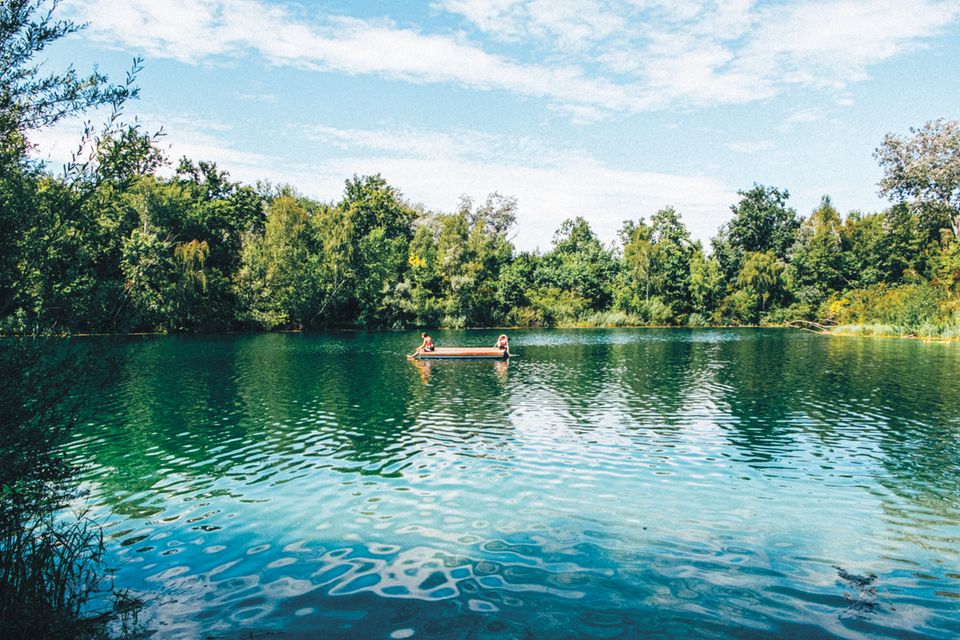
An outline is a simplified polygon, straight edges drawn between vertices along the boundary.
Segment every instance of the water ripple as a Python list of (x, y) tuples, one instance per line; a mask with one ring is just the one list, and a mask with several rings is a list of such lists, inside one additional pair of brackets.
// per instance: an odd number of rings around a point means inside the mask
[[(824, 338), (779, 331), (518, 331), (511, 341), (520, 357), (508, 363), (470, 362), (411, 364), (402, 357), (412, 334), (281, 335), (136, 339), (122, 350), (122, 374), (68, 448), (85, 469), (84, 482), (107, 533), (120, 584), (154, 595), (147, 616), (160, 637), (181, 638), (279, 632), (285, 637), (513, 637), (517, 636), (771, 638), (958, 637), (960, 630), (960, 393), (955, 386), (960, 350), (954, 345)], [(493, 342), (494, 332), (439, 333), (441, 342)]]

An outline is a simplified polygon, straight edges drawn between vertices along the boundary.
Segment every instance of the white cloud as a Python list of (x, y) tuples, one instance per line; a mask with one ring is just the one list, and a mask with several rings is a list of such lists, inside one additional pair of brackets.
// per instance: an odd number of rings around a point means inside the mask
[[(160, 144), (175, 165), (182, 156), (194, 160), (213, 160), (229, 169), (233, 178), (252, 182), (270, 177), (265, 174), (269, 167), (275, 167), (281, 163), (279, 158), (265, 154), (238, 149), (221, 138), (196, 129), (180, 130), (161, 139)], [(279, 176), (274, 172), (274, 178)]]
[[(92, 24), (84, 35), (103, 43), (194, 64), (257, 54), (272, 64), (347, 74), (366, 74), (418, 83), (452, 83), (473, 89), (498, 90), (541, 99), (576, 120), (590, 121), (611, 113), (631, 113), (672, 107), (742, 103), (769, 98), (794, 85), (834, 92), (868, 77), (871, 66), (927, 44), (960, 18), (960, 4), (954, 0), (803, 0), (763, 4), (748, 0), (526, 0), (441, 0), (434, 7), (462, 18), (480, 36), (471, 40), (459, 32), (430, 33), (426, 27), (400, 26), (389, 19), (363, 20), (344, 16), (316, 15), (260, 0), (212, 0), (202, 3), (185, 0), (68, 0), (68, 12)], [(503, 41), (517, 43), (496, 54), (489, 51)]]
[(763, 17), (759, 27), (743, 51), (742, 66), (754, 70), (770, 69), (782, 74), (787, 82), (840, 89), (850, 83), (866, 79), (869, 66), (924, 45), (924, 39), (938, 34), (960, 15), (960, 3), (928, 0), (820, 0), (767, 8), (760, 12)]
[(550, 40), (555, 46), (572, 52), (585, 50), (597, 42), (626, 29), (626, 16), (607, 10), (599, 0), (530, 0), (526, 2), (515, 0), (448, 0), (435, 5), (444, 10), (462, 15), (492, 37), (507, 41)]
[(276, 95), (265, 93), (254, 93), (234, 92), (230, 94), (238, 100), (246, 102), (257, 102), (261, 103), (274, 104), (278, 102), (278, 98)]
[(55, 166), (64, 165), (70, 161), (79, 148), (83, 132), (83, 124), (76, 121), (62, 121), (56, 126), (34, 131), (29, 134), (29, 142), (35, 146), (31, 154), (33, 158)]
[[(773, 97), (792, 85), (839, 91), (852, 83), (867, 79), (870, 66), (922, 46), (960, 18), (960, 2), (941, 0), (808, 0), (763, 4), (750, 0), (578, 0), (580, 20), (546, 22), (530, 8), (535, 4), (512, 1), (444, 0), (437, 6), (461, 15), (478, 29), (491, 34), (507, 34), (560, 43), (577, 40), (594, 48), (594, 56), (581, 58), (582, 64), (600, 63), (609, 73), (627, 77), (627, 83), (640, 83), (642, 102), (630, 105), (635, 110), (673, 106), (741, 103)], [(606, 24), (606, 29), (585, 30), (591, 24)]]
[(216, 0), (200, 4), (183, 0), (171, 0), (161, 4), (146, 0), (71, 0), (67, 9), (91, 24), (85, 35), (102, 43), (143, 51), (153, 57), (166, 57), (193, 64), (254, 51), (272, 63), (308, 69), (356, 74), (371, 74), (414, 82), (452, 82), (480, 90), (504, 90), (563, 103), (601, 106), (611, 110), (631, 110), (645, 101), (635, 90), (600, 77), (590, 77), (575, 65), (533, 65), (514, 62), (449, 36), (425, 34), (417, 30), (399, 27), (389, 21), (366, 21), (343, 17), (328, 17), (320, 26), (300, 20), (284, 9), (253, 0)]
[(354, 156), (359, 151), (379, 155), (388, 154), (392, 156), (423, 159), (448, 158), (469, 158), (486, 163), (503, 163), (522, 164), (533, 167), (553, 166), (562, 161), (585, 155), (579, 152), (566, 149), (560, 152), (554, 147), (530, 136), (507, 136), (466, 129), (454, 129), (441, 132), (420, 130), (412, 128), (382, 129), (348, 129), (317, 125), (310, 127), (297, 127), (297, 131), (305, 134), (322, 145), (321, 149), (332, 147), (351, 152)]
[(826, 117), (827, 113), (826, 109), (819, 107), (807, 107), (793, 110), (785, 119), (785, 123), (790, 124), (796, 124), (816, 122)]
[(729, 149), (737, 153), (752, 154), (772, 149), (775, 147), (774, 142), (767, 140), (761, 140), (759, 141), (744, 141), (734, 142), (727, 145)]

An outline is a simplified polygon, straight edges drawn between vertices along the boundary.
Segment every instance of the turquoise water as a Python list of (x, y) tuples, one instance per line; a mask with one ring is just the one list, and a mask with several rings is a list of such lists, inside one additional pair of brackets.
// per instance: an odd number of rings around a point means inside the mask
[[(81, 428), (69, 450), (86, 465), (85, 484), (105, 523), (117, 582), (149, 597), (145, 617), (161, 638), (237, 637), (412, 638), (952, 638), (960, 636), (960, 345), (896, 340), (840, 339), (776, 330), (560, 330), (511, 333), (512, 361), (413, 363), (403, 357), (419, 343), (415, 333), (304, 334), (137, 338), (124, 345), (116, 384), (101, 394), (95, 419)], [(438, 344), (493, 344), (497, 331), (435, 333)]]

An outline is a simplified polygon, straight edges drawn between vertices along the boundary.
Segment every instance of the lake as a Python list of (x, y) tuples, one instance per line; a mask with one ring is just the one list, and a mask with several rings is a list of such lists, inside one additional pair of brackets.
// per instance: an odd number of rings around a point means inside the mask
[[(403, 356), (419, 344), (417, 333), (284, 334), (130, 338), (120, 347), (118, 376), (96, 401), (94, 417), (77, 430), (69, 452), (85, 465), (83, 479), (98, 518), (104, 522), (117, 583), (148, 597), (144, 616), (159, 638), (555, 638), (956, 638), (960, 632), (960, 345), (901, 340), (833, 338), (790, 330), (555, 330), (511, 332), (512, 360), (410, 362)], [(432, 334), (439, 345), (493, 345), (498, 331), (439, 331)]]

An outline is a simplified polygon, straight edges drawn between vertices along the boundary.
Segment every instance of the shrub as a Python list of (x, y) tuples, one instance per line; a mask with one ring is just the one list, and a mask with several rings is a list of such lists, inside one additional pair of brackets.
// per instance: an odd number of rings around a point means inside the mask
[(638, 315), (645, 319), (647, 324), (658, 325), (671, 325), (676, 324), (676, 315), (671, 304), (665, 302), (660, 298), (655, 296), (647, 300), (640, 303)]
[(465, 316), (461, 316), (445, 315), (440, 321), (440, 326), (444, 328), (455, 329), (461, 329), (466, 327), (467, 323)]
[(523, 327), (542, 327), (546, 325), (542, 311), (536, 308), (529, 306), (524, 306), (512, 310), (508, 314), (506, 320), (508, 325)]
[(108, 361), (103, 354), (63, 347), (59, 342), (34, 339), (0, 340), (0, 377), (6, 387), (0, 397), (0, 574), (0, 634), (5, 638), (77, 638), (90, 636), (112, 619), (109, 612), (92, 616), (85, 610), (92, 595), (105, 587), (101, 562), (104, 548), (100, 527), (83, 513), (71, 514), (63, 509), (80, 495), (73, 480), (74, 468), (64, 456), (62, 447), (79, 415), (81, 399), (89, 394), (80, 393), (76, 384), (99, 378), (96, 364)]
[(631, 327), (642, 326), (646, 323), (641, 317), (621, 311), (609, 311), (590, 314), (581, 319), (577, 324), (581, 326), (596, 327)]
[(880, 284), (864, 289), (851, 290), (828, 299), (821, 307), (821, 313), (826, 319), (845, 325), (859, 324), (863, 325), (880, 324), (898, 327), (905, 332), (914, 332), (927, 325), (943, 326), (949, 323), (951, 302), (942, 289), (929, 284), (909, 284), (893, 287)]
[(693, 328), (702, 327), (706, 327), (710, 325), (710, 324), (706, 318), (700, 314), (695, 312), (690, 314), (687, 319), (686, 324), (689, 327)]
[(756, 322), (756, 310), (758, 306), (757, 297), (743, 288), (732, 293), (725, 298), (723, 300), (718, 311), (722, 323), (731, 325), (750, 324)]

